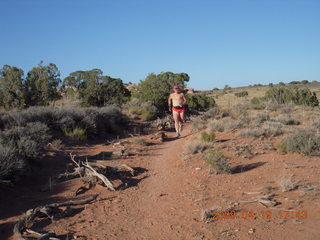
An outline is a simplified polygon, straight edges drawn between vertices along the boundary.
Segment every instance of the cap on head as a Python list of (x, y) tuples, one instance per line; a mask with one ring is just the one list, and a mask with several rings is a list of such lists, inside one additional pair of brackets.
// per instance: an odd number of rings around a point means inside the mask
[(179, 89), (181, 88), (177, 85), (175, 85), (174, 84), (173, 89)]

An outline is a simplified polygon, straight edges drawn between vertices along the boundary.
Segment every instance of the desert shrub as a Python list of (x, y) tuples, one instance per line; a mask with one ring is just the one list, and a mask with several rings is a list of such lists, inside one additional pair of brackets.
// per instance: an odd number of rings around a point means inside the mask
[(272, 120), (271, 121), (279, 122), (285, 125), (300, 125), (300, 121), (296, 119), (292, 118), (288, 116), (278, 116), (270, 119)]
[(265, 105), (264, 100), (263, 98), (259, 98), (256, 97), (252, 98), (250, 102), (251, 102), (251, 108), (258, 110), (260, 110), (265, 109)]
[(38, 157), (42, 154), (43, 150), (43, 146), (49, 141), (50, 137), (48, 133), (48, 128), (45, 124), (37, 122), (32, 123), (27, 123), (25, 127), (19, 127), (5, 130), (0, 133), (0, 141), (2, 145), (10, 147), (16, 150), (19, 155), (29, 159)]
[(245, 127), (245, 123), (246, 119), (241, 119), (237, 120), (229, 119), (231, 120), (227, 120), (224, 125), (224, 131), (228, 131), (230, 130), (243, 128)]
[(206, 111), (215, 106), (215, 102), (213, 98), (208, 96), (204, 94), (188, 94), (187, 96), (188, 106), (190, 109), (194, 109), (198, 111)]
[(236, 133), (236, 136), (245, 137), (254, 137), (258, 136), (258, 134), (257, 129), (253, 128), (246, 128), (248, 129), (244, 129)]
[(262, 123), (266, 121), (270, 120), (270, 115), (267, 113), (260, 113), (256, 114), (254, 117), (253, 115), (253, 120), (257, 121), (258, 123)]
[(201, 133), (201, 140), (205, 142), (213, 142), (215, 139), (215, 133), (213, 132), (208, 133), (204, 131), (202, 132)]
[(184, 147), (184, 152), (183, 152), (185, 155), (192, 154), (200, 153), (204, 151), (212, 145), (208, 144), (210, 143), (204, 142), (200, 140), (192, 139), (194, 140), (189, 141)]
[(207, 122), (202, 116), (200, 116), (193, 118), (192, 123), (193, 130), (194, 129), (198, 131), (203, 130), (205, 127), (206, 129)]
[(280, 108), (280, 112), (286, 114), (288, 114), (292, 113), (294, 109), (294, 105), (292, 104), (283, 104)]
[(152, 103), (153, 102), (141, 102), (139, 99), (135, 98), (126, 104), (124, 108), (125, 110), (129, 115), (130, 116), (135, 119), (149, 120), (153, 120), (154, 119), (159, 115), (157, 109)]
[(224, 126), (224, 122), (220, 120), (212, 119), (214, 120), (210, 120), (207, 125), (208, 128), (210, 132), (214, 132), (217, 131), (219, 132), (223, 132), (225, 128)]
[(185, 83), (189, 81), (189, 76), (185, 73), (181, 73), (163, 72), (159, 74), (150, 73), (145, 80), (141, 81), (137, 89), (132, 95), (137, 98), (142, 102), (150, 102), (157, 108), (159, 115), (163, 115), (168, 112), (168, 97), (172, 90), (172, 85), (179, 85), (181, 89), (184, 89)]
[(14, 178), (14, 176), (17, 176), (18, 174), (23, 172), (25, 167), (25, 163), (24, 159), (19, 156), (17, 152), (12, 148), (10, 147), (6, 147), (2, 145), (0, 145), (0, 180), (10, 180)]
[(278, 151), (284, 153), (292, 152), (296, 152), (301, 153), (307, 155), (314, 155), (319, 156), (320, 154), (320, 136), (316, 135), (313, 133), (309, 131), (303, 130), (297, 130), (294, 134), (287, 137), (282, 140), (277, 146)]
[(72, 138), (72, 139), (82, 141), (87, 139), (87, 137), (86, 130), (82, 128), (78, 127), (74, 128), (68, 129), (64, 129), (64, 132), (65, 136)]
[(56, 139), (52, 141), (51, 144), (52, 147), (58, 150), (60, 150), (64, 147), (63, 143), (61, 139)]
[(231, 170), (228, 162), (223, 153), (218, 151), (214, 149), (210, 149), (205, 152), (204, 153), (202, 157), (204, 161), (208, 163), (209, 165), (210, 171), (216, 173), (214, 174), (225, 173), (231, 173)]
[(284, 129), (282, 124), (277, 122), (276, 122), (266, 121), (268, 122), (264, 122), (260, 127), (257, 126), (253, 128), (245, 129), (241, 131), (240, 131), (236, 134), (237, 136), (252, 137), (258, 138), (261, 137), (275, 137), (280, 135), (284, 133)]
[(134, 140), (134, 143), (138, 145), (146, 146), (150, 145), (150, 143), (141, 138), (138, 138)]
[(211, 108), (203, 114), (203, 117), (207, 119), (217, 118), (219, 116), (221, 109), (217, 106), (213, 106), (215, 107)]
[(237, 97), (243, 97), (248, 96), (248, 92), (246, 91), (243, 91), (239, 92), (233, 94)]
[(320, 121), (319, 120), (316, 120), (312, 121), (312, 126), (316, 127), (316, 128), (320, 129)]
[(260, 136), (269, 137), (275, 137), (283, 134), (284, 133), (283, 124), (275, 122), (267, 121), (262, 125), (261, 134)]
[(269, 99), (274, 102), (279, 103), (277, 104), (293, 103), (297, 105), (304, 105), (314, 107), (319, 105), (319, 101), (318, 100), (315, 92), (311, 92), (308, 88), (286, 87), (278, 86), (280, 87), (272, 87), (267, 90), (265, 94), (265, 99)]

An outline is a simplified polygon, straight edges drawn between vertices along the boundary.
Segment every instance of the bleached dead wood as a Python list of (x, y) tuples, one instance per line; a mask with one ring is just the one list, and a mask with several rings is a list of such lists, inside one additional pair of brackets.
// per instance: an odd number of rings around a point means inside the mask
[(35, 222), (36, 222), (36, 218), (45, 216), (53, 220), (56, 214), (63, 212), (59, 207), (66, 207), (76, 205), (81, 205), (89, 203), (97, 198), (98, 194), (94, 195), (88, 196), (84, 198), (71, 200), (59, 203), (54, 203), (43, 206), (39, 206), (33, 209), (27, 211), (24, 217), (21, 217), (15, 225), (13, 231), (15, 236), (20, 240), (25, 240), (30, 239), (25, 237), (23, 233), (28, 232), (39, 236), (33, 239), (39, 240), (43, 240), (47, 239), (48, 240), (53, 239), (51, 240), (57, 239), (55, 232), (47, 232), (42, 234), (37, 232), (30, 229)]
[(115, 191), (115, 190), (112, 184), (104, 175), (99, 173), (95, 170), (87, 163), (83, 163), (83, 165), (87, 168), (86, 170), (86, 174), (88, 174), (96, 177), (102, 181), (105, 185), (105, 186), (109, 188), (110, 190)]

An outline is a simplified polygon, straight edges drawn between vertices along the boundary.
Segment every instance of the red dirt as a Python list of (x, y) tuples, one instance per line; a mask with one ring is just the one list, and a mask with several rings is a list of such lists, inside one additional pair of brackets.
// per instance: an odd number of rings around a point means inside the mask
[[(180, 155), (184, 145), (191, 137), (191, 128), (188, 124), (181, 139), (173, 139), (174, 133), (168, 133), (168, 141), (148, 146), (143, 146), (143, 154), (125, 159), (106, 161), (112, 164), (120, 162), (139, 169), (140, 175), (127, 180), (128, 188), (111, 192), (100, 186), (88, 191), (85, 195), (99, 193), (98, 200), (86, 205), (83, 210), (72, 217), (64, 218), (42, 228), (46, 230), (52, 230), (61, 235), (73, 232), (74, 239), (94, 239), (98, 240), (113, 239), (264, 239), (319, 239), (320, 212), (319, 197), (319, 182), (320, 164), (319, 157), (308, 157), (298, 154), (279, 155), (273, 150), (264, 150), (249, 159), (236, 156), (230, 148), (238, 144), (248, 144), (248, 139), (235, 137), (234, 132), (226, 135), (218, 134), (217, 139), (226, 141), (218, 144), (229, 159), (232, 167), (242, 165), (242, 171), (229, 175), (214, 175), (208, 173), (208, 166), (200, 159), (200, 155), (184, 158)], [(33, 182), (42, 179), (42, 186), (47, 176), (59, 170), (51, 170), (55, 166), (52, 162), (47, 173), (42, 171), (42, 177), (27, 180), (30, 187), (7, 188), (3, 191), (6, 195), (1, 194), (0, 223), (0, 239), (14, 239), (11, 233), (13, 225), (19, 216), (28, 209), (44, 203), (60, 201), (74, 197), (74, 192), (82, 183), (76, 182), (48, 192), (39, 192), (39, 183)], [(219, 219), (207, 223), (201, 220), (203, 210), (217, 206), (225, 210), (239, 200), (245, 200), (262, 195), (268, 192), (276, 194), (275, 198), (280, 204), (273, 209), (267, 208), (258, 203), (242, 203), (233, 205), (239, 218), (234, 219)], [(288, 192), (281, 192), (278, 182), (284, 177), (294, 173), (293, 180), (299, 180), (299, 185), (310, 184), (316, 188), (308, 191), (299, 188)], [(91, 156), (109, 150), (110, 146), (98, 145), (71, 147), (65, 151), (72, 151), (78, 156)], [(300, 210), (306, 210), (308, 214), (307, 219), (298, 219), (294, 214), (284, 219), (278, 217), (279, 210), (287, 207), (295, 214)], [(257, 215), (253, 218), (241, 218), (245, 211), (253, 211)], [(260, 215), (261, 211), (272, 210), (273, 216), (269, 219)], [(57, 164), (64, 165), (68, 158), (64, 156)], [(258, 192), (264, 192), (260, 194), (248, 194), (245, 192)], [(145, 136), (146, 140), (156, 142), (149, 137)], [(255, 148), (258, 142), (252, 142)], [(264, 187), (271, 187), (267, 191)]]

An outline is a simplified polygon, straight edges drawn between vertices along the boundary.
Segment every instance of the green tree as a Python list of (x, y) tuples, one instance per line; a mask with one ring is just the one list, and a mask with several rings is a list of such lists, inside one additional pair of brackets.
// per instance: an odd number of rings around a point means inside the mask
[(72, 73), (64, 79), (63, 83), (64, 87), (72, 87), (77, 89), (84, 105), (95, 106), (102, 106), (110, 104), (122, 104), (129, 100), (130, 96), (130, 92), (124, 85), (121, 79), (113, 78), (109, 76), (103, 76), (102, 70), (98, 69), (93, 69), (88, 71), (77, 71)]
[(288, 87), (284, 87), (280, 86), (281, 87), (272, 87), (267, 90), (265, 94), (265, 99), (269, 99), (280, 104), (289, 103), (293, 103), (297, 105), (303, 105), (310, 106), (314, 107), (319, 105), (319, 101), (318, 100), (315, 92), (311, 92), (308, 88)]
[(11, 66), (7, 65), (4, 65), (2, 69), (0, 69), (0, 106), (1, 106), (8, 110), (14, 108), (21, 108), (25, 106), (25, 93), (23, 76), (24, 74), (23, 70), (16, 67)]
[(206, 111), (215, 106), (216, 104), (214, 99), (204, 94), (188, 94), (187, 96), (188, 104), (189, 108), (200, 111)]
[(55, 64), (51, 63), (46, 66), (41, 61), (39, 65), (28, 72), (26, 80), (27, 98), (27, 103), (32, 106), (39, 105), (47, 105), (51, 102), (56, 100), (60, 98), (60, 94), (59, 94), (57, 89), (61, 82), (60, 76), (60, 72)]
[(163, 72), (159, 74), (151, 73), (147, 76), (145, 80), (141, 81), (135, 94), (137, 98), (138, 98), (143, 102), (151, 102), (158, 109), (159, 113), (163, 114), (168, 109), (167, 102), (168, 97), (172, 90), (172, 85), (179, 85), (182, 90), (186, 85), (185, 83), (189, 81), (189, 76), (185, 73), (181, 73)]

